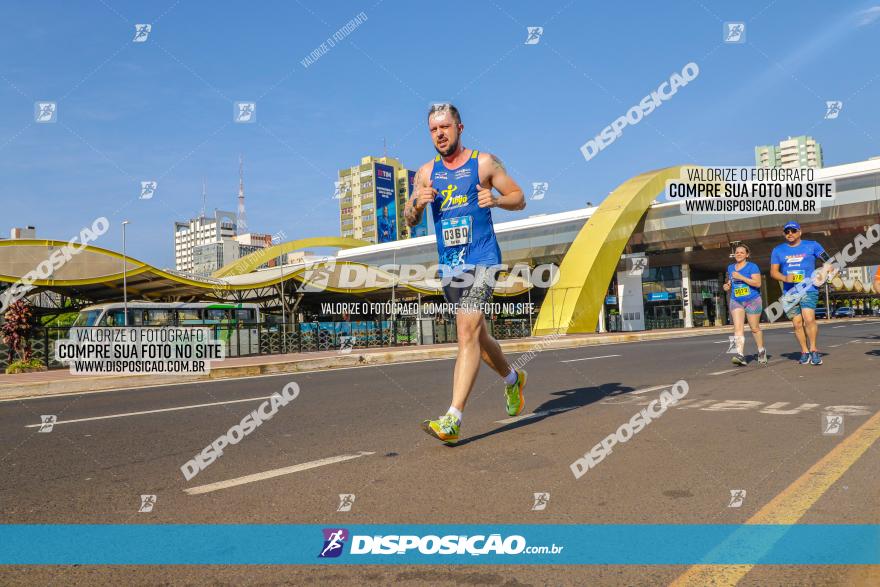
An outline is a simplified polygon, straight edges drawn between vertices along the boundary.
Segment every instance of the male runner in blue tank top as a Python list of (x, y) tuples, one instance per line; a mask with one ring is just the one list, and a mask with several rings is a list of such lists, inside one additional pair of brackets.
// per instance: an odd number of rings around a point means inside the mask
[[(425, 432), (449, 444), (458, 442), (462, 413), (478, 372), (481, 358), (504, 379), (507, 413), (511, 416), (520, 415), (524, 405), (523, 389), (526, 382), (526, 371), (511, 368), (496, 340), (489, 335), (484, 319), (484, 306), (491, 302), (497, 264), (502, 263), (492, 221), (491, 208), (498, 207), (508, 210), (522, 210), (525, 206), (524, 194), (496, 156), (462, 147), (460, 139), (464, 127), (457, 109), (451, 104), (434, 104), (428, 115), (428, 125), (437, 154), (434, 160), (421, 166), (414, 178), (413, 193), (405, 208), (404, 215), (409, 226), (417, 225), (425, 208), (430, 204), (435, 228), (439, 261), (446, 301), (456, 305), (456, 322), (459, 350), (454, 370), (452, 402), (446, 414), (435, 420), (425, 420), (421, 426)], [(492, 194), (493, 188), (501, 194), (497, 197)]]

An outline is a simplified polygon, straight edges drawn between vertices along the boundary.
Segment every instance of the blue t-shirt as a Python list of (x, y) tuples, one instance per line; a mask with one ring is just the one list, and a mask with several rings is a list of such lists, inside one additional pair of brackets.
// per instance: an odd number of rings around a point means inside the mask
[(786, 292), (795, 287), (799, 282), (808, 281), (810, 284), (805, 291), (815, 291), (816, 288), (811, 279), (812, 274), (816, 267), (816, 260), (826, 253), (823, 247), (815, 241), (803, 240), (796, 246), (792, 246), (787, 243), (777, 245), (773, 250), (771, 256), (771, 264), (778, 264), (783, 275), (796, 275), (795, 280), (791, 283), (787, 282), (783, 283), (783, 291)]
[(760, 296), (760, 290), (740, 280), (732, 278), (732, 274), (736, 272), (750, 279), (755, 274), (760, 275), (760, 270), (755, 263), (747, 261), (741, 270), (736, 270), (736, 263), (730, 264), (727, 270), (727, 274), (731, 282), (731, 286), (730, 293), (732, 298), (739, 302), (746, 302)]

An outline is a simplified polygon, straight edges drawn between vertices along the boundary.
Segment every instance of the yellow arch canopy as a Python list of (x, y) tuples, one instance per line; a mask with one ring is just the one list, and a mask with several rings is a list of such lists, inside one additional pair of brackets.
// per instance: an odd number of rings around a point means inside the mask
[(581, 333), (591, 333), (595, 330), (608, 285), (614, 275), (625, 246), (644, 214), (665, 186), (666, 180), (678, 178), (683, 168), (692, 166), (674, 166), (641, 174), (628, 180), (619, 186), (605, 199), (580, 231), (565, 256), (559, 269), (559, 279), (548, 291), (535, 325), (534, 335)]
[(335, 247), (345, 249), (367, 246), (373, 243), (357, 239), (341, 237), (313, 237), (290, 241), (262, 249), (239, 259), (217, 270), (211, 277), (218, 278), (249, 273), (269, 261), (290, 252), (311, 247)]

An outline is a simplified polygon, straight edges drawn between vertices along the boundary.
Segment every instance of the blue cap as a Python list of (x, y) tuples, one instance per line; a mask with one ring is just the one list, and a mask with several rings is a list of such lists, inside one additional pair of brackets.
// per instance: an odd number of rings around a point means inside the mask
[(791, 228), (795, 229), (800, 232), (801, 228), (798, 222), (794, 221), (789, 221), (784, 225), (783, 230), (787, 230)]

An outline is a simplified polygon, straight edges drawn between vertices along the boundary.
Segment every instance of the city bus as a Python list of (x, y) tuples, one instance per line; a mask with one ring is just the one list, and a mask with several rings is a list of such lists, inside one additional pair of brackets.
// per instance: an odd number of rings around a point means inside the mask
[[(260, 308), (254, 303), (175, 302), (166, 303), (156, 302), (128, 301), (128, 326), (136, 327), (210, 326), (213, 330), (213, 337), (226, 343), (227, 356), (259, 354), (259, 325), (261, 321)], [(125, 327), (125, 303), (107, 303), (86, 307), (80, 311), (72, 327)]]

